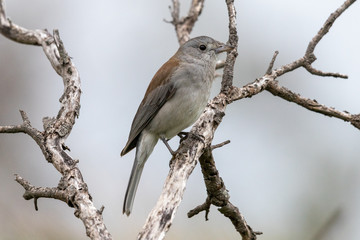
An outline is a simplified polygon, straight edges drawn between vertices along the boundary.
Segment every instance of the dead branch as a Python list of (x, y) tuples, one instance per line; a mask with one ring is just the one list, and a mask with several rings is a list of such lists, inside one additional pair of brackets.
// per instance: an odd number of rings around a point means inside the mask
[(172, 0), (173, 6), (168, 8), (171, 10), (172, 21), (166, 21), (174, 25), (178, 40), (180, 45), (181, 45), (190, 39), (190, 34), (198, 18), (202, 11), (204, 4), (204, 0), (192, 0), (190, 8), (188, 14), (184, 17), (180, 17), (180, 4), (179, 0)]
[(210, 204), (217, 206), (219, 211), (225, 216), (229, 218), (233, 224), (244, 240), (252, 240), (258, 238), (255, 236), (263, 233), (259, 232), (254, 232), (251, 228), (246, 222), (245, 219), (236, 206), (235, 206), (229, 201), (230, 197), (223, 181), (219, 174), (218, 170), (216, 169), (215, 162), (213, 157), (211, 148), (207, 148), (199, 159), (207, 191), (208, 196), (205, 203), (207, 208), (201, 208), (204, 204), (199, 206), (192, 210), (188, 213), (188, 217), (192, 217), (193, 215), (197, 214), (201, 211), (206, 210), (206, 220), (208, 215)]
[(267, 91), (271, 92), (274, 96), (278, 96), (290, 102), (293, 102), (311, 111), (317, 112), (322, 114), (326, 116), (333, 117), (344, 120), (345, 122), (349, 122), (356, 128), (360, 129), (359, 115), (353, 115), (346, 111), (339, 111), (331, 107), (328, 107), (322, 104), (318, 103), (315, 99), (311, 99), (305, 98), (296, 93), (295, 93), (284, 87), (279, 86), (277, 81), (271, 81), (267, 86)]
[(52, 34), (45, 30), (28, 30), (13, 23), (6, 17), (3, 0), (0, 0), (0, 30), (1, 34), (14, 41), (21, 43), (42, 46), (44, 52), (56, 72), (62, 77), (64, 85), (64, 91), (60, 99), (61, 106), (57, 116), (52, 118), (46, 117), (43, 119), (44, 127), (44, 131), (40, 131), (32, 127), (28, 118), (24, 111), (20, 111), (23, 121), (21, 125), (4, 126), (0, 126), (0, 133), (15, 133), (22, 132), (27, 134), (34, 139), (41, 149), (47, 161), (51, 163), (62, 175), (58, 188), (35, 187), (17, 175), (15, 180), (24, 187), (25, 191), (24, 197), (26, 200), (33, 199), (37, 210), (37, 199), (41, 197), (54, 198), (65, 202), (70, 206), (75, 208), (75, 216), (81, 219), (86, 229), (87, 236), (93, 239), (113, 239), (105, 226), (101, 213), (96, 208), (93, 203), (86, 184), (78, 167), (77, 162), (65, 152), (64, 143), (71, 131), (76, 119), (79, 115), (81, 90), (79, 73), (67, 53), (57, 30)]

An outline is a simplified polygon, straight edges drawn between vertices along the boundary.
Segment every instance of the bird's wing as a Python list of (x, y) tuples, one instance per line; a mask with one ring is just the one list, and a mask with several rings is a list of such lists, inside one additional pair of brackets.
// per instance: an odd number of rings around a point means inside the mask
[(169, 61), (162, 66), (154, 76), (145, 94), (145, 96), (140, 105), (134, 118), (129, 135), (128, 141), (121, 153), (121, 156), (125, 155), (129, 151), (136, 147), (137, 142), (139, 135), (142, 131), (150, 122), (165, 103), (174, 95), (176, 90), (173, 85), (169, 80), (172, 75), (179, 64), (178, 60), (173, 56)]

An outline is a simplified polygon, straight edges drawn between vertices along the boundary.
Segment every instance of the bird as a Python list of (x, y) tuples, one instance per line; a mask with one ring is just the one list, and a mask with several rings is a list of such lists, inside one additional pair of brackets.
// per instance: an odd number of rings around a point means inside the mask
[(219, 42), (208, 36), (200, 36), (191, 39), (181, 45), (175, 54), (165, 63), (161, 66), (152, 79), (139, 106), (132, 123), (127, 143), (121, 152), (121, 156), (123, 156), (136, 147), (135, 157), (127, 188), (123, 205), (123, 214), (130, 215), (138, 186), (145, 163), (152, 152), (159, 139), (161, 139), (170, 150), (167, 141), (195, 122), (204, 110), (208, 101), (212, 84), (215, 77), (215, 72), (217, 59), (216, 55), (222, 52), (230, 52), (233, 48), (232, 46)]

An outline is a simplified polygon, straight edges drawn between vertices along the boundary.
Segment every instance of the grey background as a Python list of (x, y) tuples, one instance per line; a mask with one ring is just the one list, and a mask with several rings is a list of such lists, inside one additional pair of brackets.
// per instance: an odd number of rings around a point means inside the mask
[[(27, 28), (59, 29), (66, 48), (80, 72), (83, 91), (80, 116), (67, 142), (73, 157), (80, 160), (79, 165), (97, 207), (105, 206), (104, 221), (115, 239), (134, 239), (157, 199), (168, 171), (169, 153), (163, 144), (158, 144), (146, 165), (138, 191), (132, 215), (128, 217), (122, 215), (122, 203), (134, 155), (133, 151), (121, 159), (119, 154), (127, 139), (132, 119), (148, 84), (156, 70), (177, 50), (178, 45), (172, 25), (164, 23), (163, 19), (170, 20), (169, 1), (75, 1), (7, 0), (6, 7), (8, 16), (16, 23)], [(216, 133), (214, 144), (229, 139), (232, 143), (214, 152), (216, 163), (230, 193), (232, 202), (237, 205), (249, 224), (256, 230), (265, 232), (259, 239), (310, 239), (335, 210), (340, 209), (340, 215), (324, 239), (360, 239), (360, 192), (359, 131), (347, 123), (312, 112), (264, 92), (249, 99), (241, 100), (229, 106), (224, 119)], [(342, 0), (256, 1), (236, 1), (239, 45), (234, 84), (240, 87), (263, 75), (275, 49), (280, 51), (275, 67), (288, 63), (302, 56), (310, 40), (320, 28), (330, 13), (342, 4)], [(60, 175), (44, 158), (34, 141), (24, 134), (7, 135), (0, 134), (0, 239), (87, 239), (82, 223), (73, 216), (73, 210), (57, 200), (39, 199), (39, 212), (34, 211), (33, 202), (22, 200), (23, 189), (14, 181), (14, 172), (19, 174), (36, 186), (56, 186)], [(305, 97), (314, 98), (321, 103), (354, 113), (360, 113), (360, 77), (359, 58), (360, 48), (359, 7), (357, 2), (341, 16), (315, 50), (318, 59), (313, 66), (322, 70), (349, 74), (348, 80), (312, 76), (302, 69), (290, 73), (279, 79), (280, 83)], [(52, 69), (41, 48), (17, 44), (0, 36), (0, 125), (20, 124), (19, 109), (26, 110), (34, 127), (42, 129), (41, 117), (56, 115), (59, 108), (58, 100), (63, 90), (62, 81)], [(209, 221), (205, 223), (203, 213), (189, 220), (185, 213), (205, 200), (206, 192), (198, 165), (189, 180), (183, 201), (166, 239), (239, 239), (232, 224), (212, 206)], [(191, 36), (208, 35), (222, 42), (227, 40), (227, 13), (224, 1), (206, 1), (204, 9)], [(219, 93), (220, 79), (214, 83), (212, 97)], [(182, 3), (182, 14), (187, 12), (189, 0)], [(169, 143), (176, 149), (179, 139), (175, 139)]]

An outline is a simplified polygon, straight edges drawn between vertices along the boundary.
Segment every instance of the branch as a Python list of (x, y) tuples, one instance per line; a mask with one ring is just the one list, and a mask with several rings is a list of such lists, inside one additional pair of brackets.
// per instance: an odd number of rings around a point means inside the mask
[(210, 208), (210, 204), (217, 206), (219, 211), (225, 216), (229, 218), (235, 227), (237, 231), (241, 234), (243, 240), (251, 240), (256, 239), (256, 235), (263, 234), (260, 232), (254, 232), (251, 228), (246, 222), (245, 219), (236, 206), (233, 205), (229, 200), (230, 197), (223, 181), (219, 174), (218, 170), (216, 168), (214, 159), (210, 148), (207, 148), (204, 153), (199, 160), (201, 167), (207, 191), (208, 196), (205, 203), (199, 206), (192, 210), (188, 213), (188, 217), (191, 217), (196, 214), (204, 210), (206, 211), (206, 220)]
[(279, 68), (272, 70), (277, 53), (275, 53), (273, 58), (265, 75), (251, 83), (241, 88), (231, 87), (227, 95), (228, 97), (227, 102), (230, 103), (234, 101), (239, 100), (246, 97), (250, 97), (259, 93), (268, 88), (269, 83), (273, 82), (279, 77), (289, 72), (297, 69), (301, 67), (305, 68), (308, 72), (314, 75), (323, 76), (330, 76), (334, 77), (347, 78), (347, 76), (342, 74), (336, 73), (323, 72), (312, 67), (311, 64), (316, 60), (316, 56), (314, 55), (314, 51), (316, 47), (319, 42), (329, 30), (335, 21), (350, 5), (357, 0), (348, 0), (333, 13), (329, 17), (325, 22), (323, 26), (319, 31), (313, 38), (309, 43), (304, 56), (296, 60), (291, 63), (284, 65)]
[(62, 189), (52, 188), (36, 188), (20, 177), (16, 175), (16, 179), (25, 189), (24, 199), (29, 199), (34, 198), (37, 209), (36, 199), (40, 197), (48, 197), (58, 199), (67, 202), (68, 205), (75, 208), (75, 216), (81, 219), (86, 229), (87, 236), (93, 239), (110, 239), (112, 238), (105, 225), (102, 218), (101, 212), (97, 210), (93, 203), (86, 184), (83, 179), (80, 171), (76, 165), (78, 161), (73, 159), (65, 152), (64, 143), (71, 131), (76, 119), (79, 115), (81, 90), (79, 73), (67, 53), (57, 30), (51, 35), (47, 30), (29, 30), (21, 27), (11, 22), (6, 16), (3, 4), (3, 0), (0, 0), (0, 33), (12, 40), (21, 43), (42, 46), (44, 52), (56, 72), (62, 77), (64, 85), (64, 91), (60, 99), (61, 106), (57, 116), (52, 118), (46, 117), (43, 120), (45, 131), (41, 132), (31, 126), (25, 112), (20, 111), (23, 119), (23, 124), (12, 126), (0, 126), (0, 133), (13, 133), (22, 132), (28, 134), (34, 139), (41, 149), (47, 161), (51, 163), (63, 175), (59, 185)]
[(169, 7), (171, 12), (172, 20), (173, 21), (166, 21), (174, 25), (178, 40), (180, 45), (181, 45), (190, 39), (190, 34), (194, 26), (194, 25), (198, 18), (201, 13), (204, 6), (204, 0), (192, 0), (190, 8), (187, 16), (180, 18), (180, 5), (179, 0), (172, 0), (173, 4), (173, 8)]
[(19, 125), (4, 126), (0, 126), (0, 133), (25, 133), (32, 137), (39, 145), (43, 140), (43, 136), (42, 132), (41, 132), (36, 129), (32, 127), (28, 117), (25, 111), (21, 110), (20, 109), (21, 118), (22, 116), (23, 123)]
[(2, 35), (14, 41), (25, 44), (36, 45), (40, 46), (41, 44), (37, 36), (37, 32), (36, 30), (34, 31), (23, 28), (13, 23), (6, 17), (5, 12), (3, 1), (4, 0), (0, 0), (0, 31)]
[(32, 185), (27, 181), (21, 177), (19, 175), (15, 174), (15, 180), (21, 185), (22, 185), (25, 190), (25, 192), (23, 196), (25, 200), (35, 199), (34, 200), (35, 210), (38, 211), (37, 199), (40, 198), (51, 198), (61, 200), (68, 203), (70, 205), (71, 202), (68, 199), (69, 194), (65, 191), (58, 188), (37, 187), (36, 187)]
[(233, 81), (234, 69), (235, 61), (238, 54), (237, 52), (238, 42), (237, 28), (236, 21), (236, 12), (234, 4), (234, 0), (226, 0), (226, 3), (228, 11), (229, 27), (228, 25), (229, 31), (229, 38), (228, 43), (229, 45), (234, 47), (234, 49), (229, 53), (227, 55), (223, 72), (223, 76), (221, 84), (221, 92), (222, 92), (226, 93), (232, 85)]
[(326, 116), (338, 118), (351, 123), (352, 125), (360, 130), (360, 126), (359, 115), (355, 115), (351, 114), (346, 111), (342, 112), (330, 107), (320, 104), (315, 100), (310, 99), (302, 97), (298, 94), (291, 91), (284, 87), (279, 86), (277, 81), (271, 81), (267, 86), (267, 90), (273, 94), (274, 96), (278, 96), (290, 102), (293, 102), (311, 111), (317, 112), (322, 114)]

